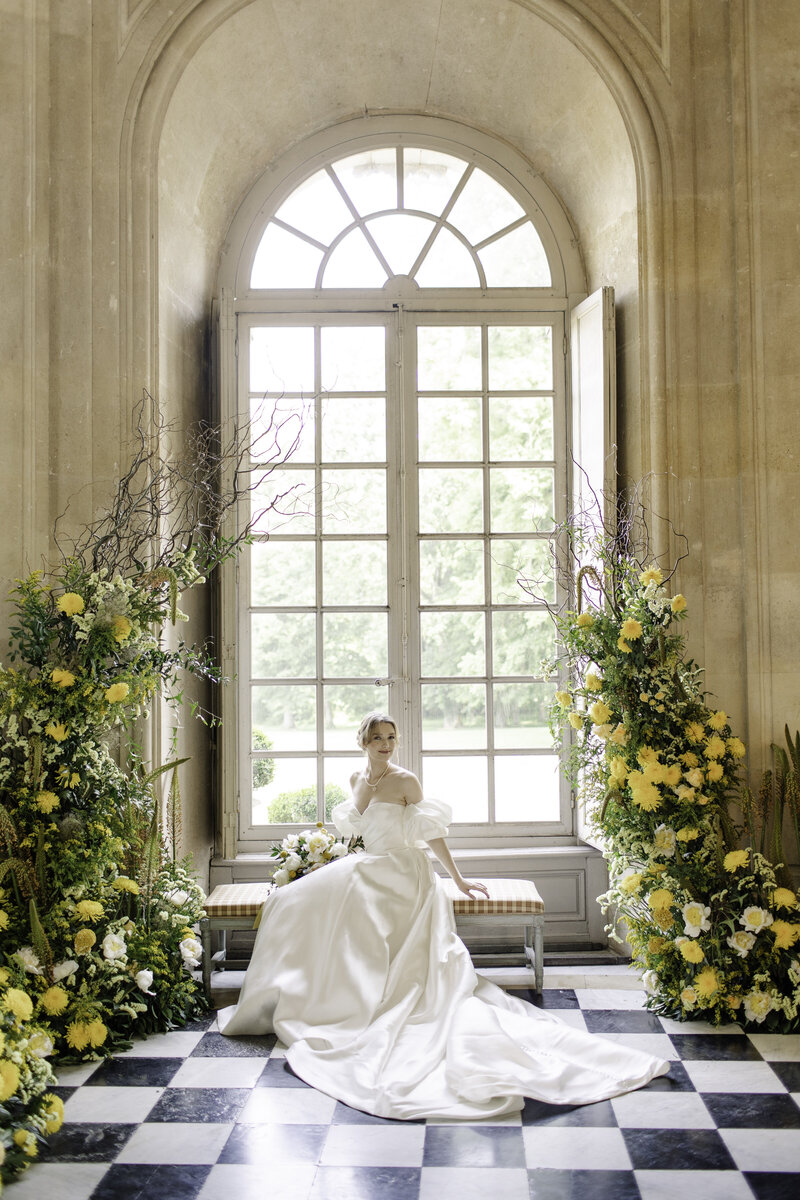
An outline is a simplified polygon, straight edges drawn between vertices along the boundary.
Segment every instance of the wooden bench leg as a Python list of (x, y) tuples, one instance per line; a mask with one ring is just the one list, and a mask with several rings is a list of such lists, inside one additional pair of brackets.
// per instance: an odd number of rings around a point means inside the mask
[(200, 919), (200, 937), (202, 948), (202, 981), (205, 994), (207, 1000), (211, 1001), (211, 939), (209, 922), (207, 918)]
[(534, 981), (536, 993), (541, 993), (543, 986), (543, 935), (544, 917), (536, 917), (532, 924), (525, 927), (525, 952), (526, 958), (534, 973)]

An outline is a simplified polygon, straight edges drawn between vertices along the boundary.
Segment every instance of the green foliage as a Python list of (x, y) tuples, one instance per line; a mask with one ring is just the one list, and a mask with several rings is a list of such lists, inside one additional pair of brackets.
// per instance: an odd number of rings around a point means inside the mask
[[(315, 822), (317, 814), (316, 788), (312, 786), (295, 791), (280, 794), (271, 803), (268, 810), (269, 822), (276, 824), (286, 824)], [(329, 783), (325, 789), (325, 819), (330, 821), (333, 808), (347, 798), (342, 790), (337, 784)]]
[[(270, 758), (255, 759), (253, 763), (253, 789), (267, 787), (273, 780), (275, 769), (275, 760)], [(257, 728), (252, 729), (252, 741), (253, 749), (261, 751), (272, 749), (274, 743), (263, 731)]]

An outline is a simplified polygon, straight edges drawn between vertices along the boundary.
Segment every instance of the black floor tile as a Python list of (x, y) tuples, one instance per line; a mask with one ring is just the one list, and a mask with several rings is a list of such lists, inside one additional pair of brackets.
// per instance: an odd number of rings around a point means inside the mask
[(216, 1032), (206, 1032), (192, 1053), (190, 1057), (267, 1057), (276, 1044), (276, 1038), (274, 1034), (257, 1037), (228, 1037)]
[(696, 1090), (685, 1068), (681, 1062), (672, 1060), (670, 1064), (670, 1069), (667, 1075), (658, 1076), (651, 1080), (640, 1090), (645, 1091), (664, 1091), (669, 1092), (692, 1091)]
[(715, 1121), (717, 1128), (728, 1128), (795, 1129), (800, 1128), (800, 1108), (790, 1095), (767, 1093), (762, 1094), (718, 1093), (704, 1093), (702, 1099)]
[(547, 989), (540, 993), (531, 988), (506, 988), (507, 992), (516, 997), (524, 1000), (538, 1008), (549, 1009), (576, 1009), (580, 1007), (575, 991), (571, 989)]
[(250, 1088), (185, 1088), (173, 1087), (167, 1089), (147, 1116), (147, 1122), (234, 1122), (252, 1093)]
[(664, 1031), (658, 1016), (644, 1010), (623, 1010), (584, 1010), (583, 1014), (587, 1030), (592, 1033), (619, 1033), (658, 1034), (663, 1035)]
[(241, 1123), (235, 1125), (217, 1161), (223, 1163), (278, 1165), (293, 1162), (317, 1163), (328, 1131), (329, 1125), (280, 1125)]
[(423, 1167), (525, 1167), (524, 1147), (520, 1127), (484, 1126), (444, 1126), (430, 1125), (426, 1128), (423, 1161)]
[(786, 1172), (743, 1172), (744, 1177), (754, 1193), (756, 1200), (796, 1200), (800, 1194), (800, 1173)]
[(114, 1058), (104, 1061), (93, 1074), (84, 1086), (92, 1087), (103, 1086), (129, 1086), (166, 1087), (185, 1060), (177, 1057), (161, 1058), (131, 1058)]
[(113, 1164), (92, 1194), (92, 1200), (196, 1200), (211, 1169), (209, 1165), (171, 1165)]
[(786, 1087), (788, 1092), (800, 1093), (800, 1062), (794, 1061), (778, 1061), (770, 1060), (769, 1065), (781, 1081)]
[(532, 1169), (528, 1171), (530, 1200), (640, 1200), (640, 1192), (633, 1171), (613, 1170), (588, 1170)]
[(337, 1102), (331, 1123), (337, 1125), (342, 1124), (377, 1125), (424, 1125), (426, 1121), (422, 1118), (405, 1120), (380, 1117), (353, 1108), (341, 1102)]
[(417, 1200), (420, 1188), (420, 1170), (416, 1168), (391, 1168), (328, 1166), (317, 1169), (309, 1200)]
[(576, 1106), (567, 1105), (563, 1106), (553, 1105), (527, 1098), (521, 1115), (523, 1125), (547, 1125), (589, 1127), (617, 1127), (617, 1121), (610, 1101), (603, 1101), (592, 1104)]
[(257, 1082), (256, 1086), (299, 1088), (309, 1088), (308, 1084), (295, 1074), (285, 1059), (278, 1058), (269, 1060)]
[(719, 1133), (714, 1130), (668, 1129), (639, 1129), (625, 1128), (623, 1134), (634, 1169), (655, 1170), (736, 1170), (735, 1164)]
[(732, 1061), (761, 1060), (762, 1056), (744, 1034), (678, 1034), (670, 1033), (670, 1039), (682, 1060), (719, 1060)]
[(39, 1157), (42, 1162), (70, 1162), (74, 1163), (113, 1162), (138, 1126), (134, 1124), (110, 1124), (106, 1125), (83, 1123), (79, 1124), (66, 1124), (56, 1133), (48, 1136), (46, 1145), (40, 1147)]

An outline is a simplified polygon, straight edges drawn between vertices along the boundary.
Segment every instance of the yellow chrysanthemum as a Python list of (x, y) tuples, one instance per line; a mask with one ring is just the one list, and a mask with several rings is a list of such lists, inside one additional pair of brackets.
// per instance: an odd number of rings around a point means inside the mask
[(659, 762), (659, 755), (657, 750), (650, 746), (646, 745), (641, 747), (637, 754), (637, 758), (640, 764), (655, 763)]
[(113, 889), (120, 891), (127, 891), (137, 896), (140, 892), (140, 886), (136, 881), (124, 876), (118, 876), (113, 882)]
[(685, 611), (687, 607), (687, 602), (684, 596), (679, 593), (672, 598), (670, 605), (672, 612), (677, 615)]
[(724, 756), (726, 748), (725, 742), (716, 734), (707, 740), (704, 750), (705, 757), (711, 759), (718, 759)]
[(675, 787), (680, 783), (681, 777), (681, 770), (679, 764), (674, 763), (664, 769), (663, 774), (663, 782), (670, 787)]
[(601, 677), (596, 672), (590, 671), (585, 675), (584, 686), (588, 691), (597, 692), (602, 689), (603, 681)]
[(705, 957), (703, 950), (699, 942), (693, 939), (685, 938), (687, 939), (676, 940), (680, 954), (688, 962), (696, 964), (703, 962)]
[(700, 997), (709, 999), (720, 990), (721, 982), (716, 970), (712, 967), (706, 965), (697, 975), (694, 980), (694, 987)]
[(602, 725), (607, 723), (611, 716), (611, 709), (604, 701), (598, 700), (588, 710), (590, 717), (594, 725)]
[(68, 736), (68, 728), (61, 722), (51, 722), (46, 726), (45, 731), (46, 735), (58, 742), (63, 742)]
[(0, 1059), (0, 1102), (3, 1102), (13, 1096), (17, 1090), (20, 1080), (20, 1075), (18, 1066), (7, 1059)]
[(745, 744), (737, 737), (729, 737), (726, 742), (728, 750), (733, 757), (738, 758), (743, 757), (746, 752)]
[(784, 887), (776, 887), (772, 893), (771, 902), (774, 907), (791, 908), (797, 907), (797, 897), (794, 891)]
[(663, 576), (662, 571), (654, 564), (652, 564), (639, 575), (639, 582), (645, 587), (651, 584), (661, 584), (663, 580)]
[(626, 874), (621, 877), (618, 884), (620, 890), (631, 895), (639, 891), (643, 877), (641, 873), (635, 872), (631, 872), (630, 874)]
[(105, 698), (110, 703), (117, 703), (125, 700), (129, 693), (130, 689), (128, 684), (124, 682), (118, 682), (109, 686), (105, 691)]
[(71, 686), (75, 683), (76, 677), (73, 673), (65, 669), (56, 668), (51, 671), (51, 681), (61, 688), (67, 688)]
[(583, 717), (579, 712), (573, 711), (568, 714), (568, 721), (572, 728), (579, 731), (582, 727), (584, 722)]
[(88, 1025), (82, 1022), (73, 1022), (67, 1027), (66, 1034), (66, 1040), (68, 1045), (79, 1052), (85, 1049), (89, 1042)]
[(709, 782), (718, 782), (723, 778), (724, 772), (722, 764), (716, 761), (711, 761), (708, 765), (706, 774)]
[(733, 873), (739, 869), (745, 867), (749, 862), (750, 858), (749, 851), (745, 850), (734, 850), (725, 855), (723, 862), (724, 869), (729, 873)]
[(701, 836), (701, 831), (695, 827), (685, 827), (679, 830), (678, 829), (676, 836), (678, 841), (687, 843)]
[(15, 1131), (13, 1139), (16, 1145), (20, 1147), (27, 1156), (32, 1157), (36, 1157), (38, 1150), (36, 1139), (33, 1133), (22, 1128)]
[(114, 617), (111, 626), (112, 631), (115, 641), (121, 644), (129, 637), (133, 627), (129, 619), (125, 616), (121, 614)]
[(617, 646), (620, 651), (624, 653), (631, 653), (631, 648), (627, 641), (623, 637), (619, 637), (617, 641)]
[(620, 634), (623, 639), (627, 641), (634, 641), (639, 639), (642, 635), (642, 624), (636, 619), (629, 616), (622, 624), (620, 630)]
[(699, 722), (689, 722), (686, 727), (686, 735), (689, 740), (694, 743), (699, 743), (705, 738), (705, 727)]
[(653, 910), (653, 920), (657, 926), (666, 932), (672, 929), (675, 923), (674, 916), (669, 908), (658, 908)]
[(60, 805), (60, 799), (56, 794), (51, 791), (42, 791), (37, 794), (34, 802), (39, 810), (45, 814), (49, 814)]
[(611, 761), (609, 765), (609, 773), (616, 783), (624, 783), (628, 773), (628, 768), (624, 760), (619, 756), (615, 756)]
[(104, 915), (104, 909), (102, 904), (96, 901), (86, 899), (79, 901), (76, 905), (76, 912), (82, 919), (94, 921), (98, 919)]
[(77, 931), (74, 940), (74, 949), (77, 954), (84, 954), (90, 951), (96, 943), (96, 935), (91, 929), (83, 928)]
[(101, 1019), (95, 1018), (85, 1027), (89, 1043), (94, 1049), (105, 1042), (108, 1032), (109, 1031)]
[(691, 751), (687, 751), (680, 756), (680, 762), (688, 768), (699, 766), (699, 760), (696, 754)]
[(727, 714), (721, 709), (711, 713), (706, 722), (709, 728), (716, 731), (721, 731), (727, 723)]
[(63, 1123), (64, 1115), (64, 1105), (62, 1099), (58, 1096), (48, 1092), (43, 1098), (45, 1123), (45, 1132), (51, 1134), (58, 1131)]
[(68, 1001), (68, 996), (65, 990), (57, 985), (48, 988), (40, 997), (40, 1004), (48, 1014), (54, 1016), (60, 1014), (67, 1007)]
[(561, 690), (555, 693), (555, 698), (556, 700), (562, 708), (567, 708), (572, 704), (570, 692)]
[(770, 926), (770, 931), (775, 938), (774, 949), (790, 949), (800, 938), (800, 926), (781, 919), (775, 919)]
[(33, 1004), (31, 998), (27, 993), (20, 989), (11, 987), (7, 990), (3, 999), (3, 1005), (5, 1009), (22, 1021), (30, 1021), (33, 1011)]
[(671, 906), (674, 901), (673, 893), (668, 888), (660, 888), (651, 892), (648, 898), (651, 909), (659, 909)]
[(576, 623), (579, 628), (587, 629), (592, 627), (594, 623), (594, 616), (589, 612), (582, 612), (577, 618)]
[(68, 616), (72, 616), (80, 614), (84, 611), (85, 606), (83, 598), (79, 594), (72, 592), (66, 592), (56, 601), (56, 607), (63, 613)]
[(668, 939), (658, 936), (652, 936), (648, 939), (647, 946), (648, 953), (656, 954), (662, 951), (669, 943)]
[(658, 808), (661, 802), (661, 797), (655, 785), (646, 779), (643, 773), (638, 771), (631, 771), (628, 776), (628, 784), (633, 802), (644, 811), (650, 812)]

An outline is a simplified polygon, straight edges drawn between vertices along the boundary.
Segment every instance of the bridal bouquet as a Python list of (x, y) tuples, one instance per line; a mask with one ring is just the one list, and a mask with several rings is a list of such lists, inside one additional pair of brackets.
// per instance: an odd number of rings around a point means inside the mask
[(352, 837), (346, 840), (337, 838), (318, 821), (315, 830), (308, 829), (298, 834), (290, 834), (272, 848), (272, 856), (279, 859), (280, 863), (273, 875), (273, 882), (280, 887), (350, 853), (363, 849), (364, 843), (360, 837)]

